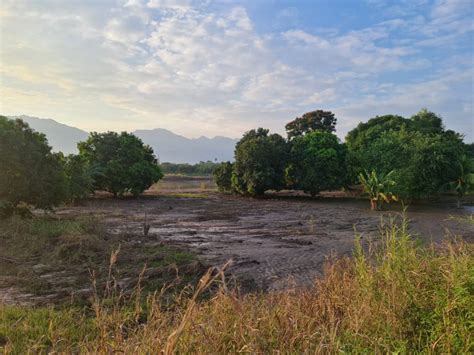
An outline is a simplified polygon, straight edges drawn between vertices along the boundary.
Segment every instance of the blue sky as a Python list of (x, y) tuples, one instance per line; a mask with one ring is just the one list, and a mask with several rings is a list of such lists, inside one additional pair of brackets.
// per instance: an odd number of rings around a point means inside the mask
[(375, 116), (389, 113), (410, 116), (425, 107), (441, 115), (447, 127), (465, 133), (468, 142), (473, 140), (474, 61), (473, 57), (474, 1), (468, 0), (337, 0), (289, 1), (267, 0), (240, 1), (144, 0), (57, 0), (13, 1), (5, 0), (0, 3), (0, 112), (9, 115), (24, 114), (51, 118), (87, 130), (132, 130), (140, 128), (166, 128), (189, 137), (224, 135), (238, 138), (244, 131), (261, 126), (283, 134), (284, 124), (307, 111), (320, 108), (334, 111), (338, 119), (337, 133), (341, 137), (358, 123)]

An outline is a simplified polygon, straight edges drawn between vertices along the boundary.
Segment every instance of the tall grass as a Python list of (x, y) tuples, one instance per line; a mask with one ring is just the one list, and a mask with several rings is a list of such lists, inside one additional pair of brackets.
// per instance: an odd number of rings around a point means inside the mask
[[(311, 288), (289, 290), (277, 293), (239, 294), (238, 290), (229, 290), (225, 287), (223, 270), (210, 270), (194, 289), (185, 289), (170, 302), (164, 302), (160, 294), (149, 295), (144, 302), (138, 287), (134, 298), (125, 301), (121, 296), (94, 299), (92, 308), (95, 312), (77, 310), (77, 318), (70, 317), (71, 308), (56, 312), (66, 312), (64, 318), (43, 309), (20, 309), (3, 306), (0, 313), (1, 334), (6, 352), (21, 353), (28, 349), (107, 353), (118, 351), (128, 353), (188, 353), (271, 352), (298, 353), (304, 352), (317, 353), (389, 353), (473, 353), (474, 299), (474, 269), (473, 246), (458, 240), (450, 240), (440, 246), (418, 247), (409, 234), (406, 222), (399, 225), (391, 224), (382, 231), (380, 241), (366, 250), (357, 239), (354, 257), (329, 261), (325, 267), (324, 277), (315, 281)], [(36, 326), (38, 317), (62, 323), (61, 330), (54, 326), (41, 328), (44, 333), (30, 331)], [(212, 284), (217, 282), (221, 286), (208, 297), (201, 300), (201, 294)], [(22, 316), (14, 317), (14, 312), (20, 312)], [(64, 328), (74, 330), (73, 335)]]

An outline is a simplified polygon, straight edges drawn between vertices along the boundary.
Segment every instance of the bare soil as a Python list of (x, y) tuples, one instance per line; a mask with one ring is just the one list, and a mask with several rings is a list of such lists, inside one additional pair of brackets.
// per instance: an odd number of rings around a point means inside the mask
[[(163, 243), (181, 247), (196, 253), (203, 262), (209, 265), (219, 265), (232, 258), (233, 264), (231, 271), (245, 290), (278, 290), (292, 285), (304, 285), (319, 275), (328, 256), (350, 255), (354, 242), (355, 231), (360, 234), (363, 240), (376, 239), (382, 219), (386, 224), (391, 218), (400, 218), (400, 206), (391, 206), (392, 210), (381, 212), (370, 211), (366, 200), (346, 197), (339, 193), (328, 193), (321, 199), (312, 199), (302, 196), (283, 196), (280, 192), (260, 199), (218, 194), (210, 178), (168, 176), (140, 198), (114, 199), (104, 194), (90, 200), (83, 206), (59, 208), (56, 213), (60, 216), (94, 215), (104, 221), (109, 233), (125, 233), (129, 236), (137, 236), (138, 243)], [(454, 209), (454, 201), (445, 198), (438, 201), (411, 206), (406, 215), (410, 222), (410, 232), (424, 242), (440, 242), (447, 236), (458, 236), (468, 241), (474, 241), (474, 227), (457, 219), (473, 214), (471, 206), (461, 210)], [(151, 226), (148, 236), (144, 239), (142, 231), (145, 219)]]

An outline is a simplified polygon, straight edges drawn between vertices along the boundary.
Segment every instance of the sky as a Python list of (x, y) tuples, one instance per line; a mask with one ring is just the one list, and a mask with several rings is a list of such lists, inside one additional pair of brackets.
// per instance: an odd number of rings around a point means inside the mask
[(155, 0), (1, 0), (0, 5), (0, 115), (27, 115), (48, 118), (89, 131), (125, 130), (165, 128), (188, 137), (223, 135), (238, 138), (247, 130), (259, 127), (269, 128), (273, 132), (284, 133), (284, 124), (315, 108), (333, 111), (338, 119), (337, 133), (341, 138), (359, 123), (377, 115), (398, 114), (408, 117), (425, 107), (443, 117), (446, 127), (465, 134), (467, 141), (474, 141), (474, 59), (474, 0), (310, 0), (300, 1), (266, 0), (231, 1)]

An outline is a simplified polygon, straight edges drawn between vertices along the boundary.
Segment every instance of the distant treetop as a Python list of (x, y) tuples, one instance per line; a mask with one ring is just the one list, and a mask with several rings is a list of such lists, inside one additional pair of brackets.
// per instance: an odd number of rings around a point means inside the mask
[(315, 111), (308, 112), (290, 122), (285, 126), (287, 132), (288, 138), (290, 140), (295, 137), (304, 135), (310, 132), (317, 131), (330, 132), (334, 132), (337, 121), (337, 119), (332, 111), (317, 110)]

